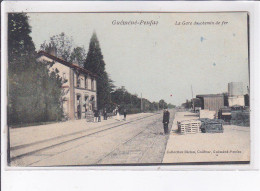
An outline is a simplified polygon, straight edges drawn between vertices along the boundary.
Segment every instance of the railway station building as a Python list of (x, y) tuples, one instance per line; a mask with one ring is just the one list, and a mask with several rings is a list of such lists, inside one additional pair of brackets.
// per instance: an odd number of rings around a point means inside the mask
[(86, 118), (88, 112), (92, 112), (97, 105), (97, 95), (96, 80), (97, 76), (89, 71), (81, 67), (76, 63), (72, 63), (65, 61), (57, 56), (55, 52), (49, 53), (42, 51), (38, 52), (38, 60), (41, 61), (53, 62), (54, 64), (48, 69), (51, 71), (57, 70), (64, 83), (62, 87), (63, 89), (63, 98), (62, 100), (63, 112), (66, 118), (72, 120), (77, 119)]

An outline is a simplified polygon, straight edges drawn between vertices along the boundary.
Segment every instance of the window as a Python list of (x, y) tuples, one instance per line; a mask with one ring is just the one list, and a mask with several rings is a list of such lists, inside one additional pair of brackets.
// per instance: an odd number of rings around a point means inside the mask
[(66, 79), (66, 74), (67, 73), (63, 72), (63, 79), (66, 80), (67, 78)]
[(77, 76), (77, 87), (80, 87), (80, 77), (78, 73)]
[(94, 79), (92, 77), (91, 82), (91, 90), (94, 90)]
[(88, 87), (88, 78), (89, 77), (85, 76), (85, 89), (89, 88)]
[(88, 100), (88, 96), (85, 96), (84, 102), (85, 112), (89, 111), (88, 110), (88, 103), (89, 105)]

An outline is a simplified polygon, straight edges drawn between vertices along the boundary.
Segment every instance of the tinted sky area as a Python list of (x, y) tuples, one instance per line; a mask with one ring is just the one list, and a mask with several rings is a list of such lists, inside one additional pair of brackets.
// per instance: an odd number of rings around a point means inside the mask
[[(74, 39), (74, 46), (83, 46), (88, 50), (89, 42), (93, 32), (96, 31), (99, 40), (106, 65), (106, 70), (110, 75), (116, 86), (124, 86), (130, 92), (140, 94), (152, 101), (156, 101), (163, 99), (171, 103), (178, 105), (191, 98), (191, 84), (193, 88), (193, 94), (210, 94), (227, 92), (228, 82), (244, 82), (245, 86), (248, 85), (248, 70), (247, 17), (246, 13), (129, 13), (31, 13), (29, 22), (32, 27), (32, 37), (37, 49), (39, 49), (40, 45), (52, 36), (63, 32)], [(146, 20), (146, 25), (142, 24), (133, 24), (133, 22), (141, 22)], [(118, 24), (113, 24), (113, 21), (118, 21)], [(129, 23), (122, 25), (122, 21)], [(180, 26), (176, 24), (180, 22)]]

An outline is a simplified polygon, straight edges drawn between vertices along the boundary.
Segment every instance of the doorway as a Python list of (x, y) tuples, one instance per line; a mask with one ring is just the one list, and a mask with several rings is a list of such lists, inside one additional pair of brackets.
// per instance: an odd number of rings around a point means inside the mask
[(81, 106), (81, 95), (78, 94), (77, 97), (77, 119), (81, 119), (81, 113), (82, 115)]
[(89, 109), (88, 97), (90, 97), (86, 95), (84, 98), (84, 102), (85, 114), (85, 118), (87, 115), (88, 110), (89, 111), (88, 107)]

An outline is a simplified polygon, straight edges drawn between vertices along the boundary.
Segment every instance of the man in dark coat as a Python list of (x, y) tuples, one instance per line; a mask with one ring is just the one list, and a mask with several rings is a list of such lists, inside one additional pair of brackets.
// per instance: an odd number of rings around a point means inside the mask
[(168, 134), (168, 127), (170, 115), (169, 111), (166, 109), (165, 109), (163, 113), (163, 118), (164, 130), (164, 134)]
[(103, 114), (104, 120), (107, 120), (107, 112), (105, 107)]
[(98, 112), (98, 122), (101, 122), (101, 115), (102, 113), (100, 109)]
[(123, 113), (124, 115), (124, 120), (126, 120), (126, 118), (127, 112), (125, 108)]
[(96, 107), (94, 110), (94, 118), (95, 120), (93, 121), (98, 122), (99, 113)]

